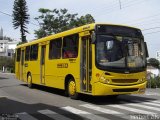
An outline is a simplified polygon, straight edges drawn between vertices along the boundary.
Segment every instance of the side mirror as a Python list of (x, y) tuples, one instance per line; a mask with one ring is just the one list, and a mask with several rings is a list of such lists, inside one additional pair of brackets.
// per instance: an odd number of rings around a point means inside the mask
[(91, 42), (94, 43), (95, 43), (96, 39), (96, 35), (94, 31), (92, 31), (91, 36)]

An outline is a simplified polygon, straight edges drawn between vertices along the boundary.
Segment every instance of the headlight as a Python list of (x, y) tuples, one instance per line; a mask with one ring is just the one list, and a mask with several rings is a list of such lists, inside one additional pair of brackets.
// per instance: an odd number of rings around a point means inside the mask
[(101, 82), (106, 84), (110, 83), (110, 80), (105, 78), (104, 76), (101, 76), (100, 79)]

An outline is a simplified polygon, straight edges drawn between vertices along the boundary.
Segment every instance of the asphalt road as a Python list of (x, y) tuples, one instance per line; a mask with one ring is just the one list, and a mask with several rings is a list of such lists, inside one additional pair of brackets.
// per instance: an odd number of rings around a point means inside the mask
[(0, 120), (85, 120), (90, 120), (88, 119), (95, 120), (129, 120), (127, 119), (134, 120), (160, 120), (160, 89), (148, 89), (144, 95), (120, 95), (117, 99), (113, 99), (108, 97), (93, 97), (85, 95), (81, 95), (80, 100), (73, 100), (66, 96), (65, 98), (64, 91), (40, 86), (36, 86), (32, 89), (28, 88), (25, 83), (22, 82), (15, 79), (13, 74), (8, 74), (0, 73)]

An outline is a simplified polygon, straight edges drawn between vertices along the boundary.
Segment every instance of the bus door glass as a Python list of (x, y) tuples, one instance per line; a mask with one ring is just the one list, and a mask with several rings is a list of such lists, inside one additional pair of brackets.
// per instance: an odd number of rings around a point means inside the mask
[(20, 59), (21, 53), (21, 49), (19, 48), (17, 49), (16, 50), (16, 67), (15, 65), (16, 69), (16, 72), (15, 70), (17, 78), (20, 80), (20, 73), (21, 75), (20, 68), (20, 61), (21, 57)]
[(25, 67), (24, 69), (25, 65), (24, 67), (24, 50), (22, 50), (21, 53), (21, 59), (20, 72), (20, 79), (23, 80), (24, 80)]
[(41, 84), (45, 84), (45, 56), (46, 52), (45, 54), (46, 50), (46, 45), (42, 45), (41, 48), (41, 55), (40, 59), (41, 57), (40, 62), (40, 76), (41, 82), (40, 80)]
[(92, 56), (91, 51), (91, 45), (90, 41), (88, 37), (84, 37), (82, 38), (81, 51), (81, 65), (80, 69), (81, 73), (80, 75), (81, 81), (81, 90), (85, 92), (91, 92), (92, 87), (91, 86), (91, 79), (92, 69), (91, 71), (92, 67), (92, 62), (91, 57), (92, 59), (91, 54)]

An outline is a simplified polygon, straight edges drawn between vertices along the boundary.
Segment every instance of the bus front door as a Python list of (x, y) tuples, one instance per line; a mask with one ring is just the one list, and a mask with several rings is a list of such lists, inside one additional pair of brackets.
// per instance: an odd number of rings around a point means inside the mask
[(24, 80), (24, 75), (25, 71), (24, 64), (24, 50), (22, 50), (21, 53), (21, 58), (20, 71), (20, 80)]
[(40, 79), (41, 81), (40, 80), (41, 84), (45, 84), (45, 55), (46, 49), (46, 45), (42, 45), (41, 48), (41, 53), (40, 66)]
[(81, 60), (81, 65), (80, 69), (81, 73), (80, 75), (81, 83), (81, 90), (84, 92), (88, 92), (90, 93), (92, 88), (91, 83), (92, 66), (92, 58), (91, 60), (92, 56), (91, 49), (91, 45), (90, 41), (88, 37), (84, 37), (82, 38), (81, 51), (81, 58), (80, 62)]

